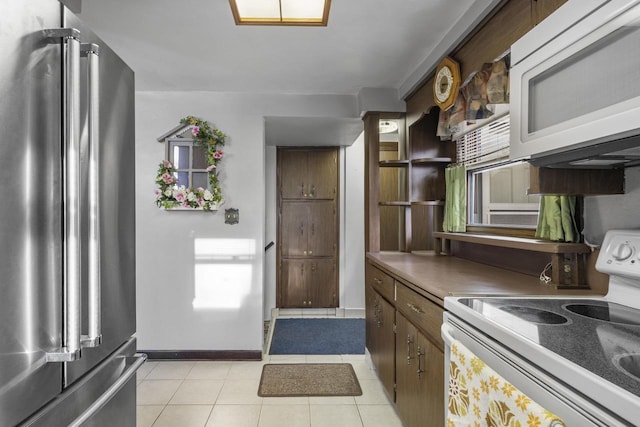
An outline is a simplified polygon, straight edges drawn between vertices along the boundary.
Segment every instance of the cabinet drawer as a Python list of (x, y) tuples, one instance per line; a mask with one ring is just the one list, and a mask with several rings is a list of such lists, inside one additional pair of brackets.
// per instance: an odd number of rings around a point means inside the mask
[(398, 282), (396, 293), (397, 298), (396, 303), (396, 309), (403, 313), (408, 320), (421, 330), (443, 351), (444, 345), (440, 332), (443, 321), (443, 316), (444, 310), (439, 306), (412, 290)]
[(386, 299), (391, 302), (393, 302), (395, 298), (394, 287), (394, 279), (390, 276), (379, 269), (368, 263), (367, 262), (366, 279), (368, 284), (369, 284)]

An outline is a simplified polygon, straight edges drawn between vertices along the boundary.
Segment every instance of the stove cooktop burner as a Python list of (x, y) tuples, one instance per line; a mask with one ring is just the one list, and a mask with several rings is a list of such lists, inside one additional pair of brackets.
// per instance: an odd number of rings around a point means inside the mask
[(514, 353), (527, 363), (538, 367), (592, 400), (606, 410), (619, 415), (636, 425), (640, 416), (640, 325), (640, 230), (609, 230), (604, 238), (595, 266), (598, 271), (609, 275), (609, 287), (605, 298), (589, 297), (457, 297), (445, 298), (446, 318), (479, 342), (495, 342), (508, 354)]
[(640, 311), (618, 304), (598, 299), (528, 298), (459, 298), (458, 302), (469, 308), (491, 322), (509, 330), (514, 339), (527, 339), (640, 397)]
[(499, 309), (515, 316), (525, 321), (540, 324), (563, 324), (568, 322), (567, 318), (558, 314), (548, 311), (535, 308), (517, 305), (506, 305), (504, 306), (500, 306)]
[(586, 304), (582, 303), (580, 304), (569, 304), (564, 306), (565, 309), (579, 315), (595, 319), (609, 322), (640, 326), (640, 311), (614, 303), (609, 303), (605, 305)]
[(634, 354), (627, 354), (619, 355), (613, 359), (614, 365), (622, 371), (640, 382), (640, 354), (636, 353)]

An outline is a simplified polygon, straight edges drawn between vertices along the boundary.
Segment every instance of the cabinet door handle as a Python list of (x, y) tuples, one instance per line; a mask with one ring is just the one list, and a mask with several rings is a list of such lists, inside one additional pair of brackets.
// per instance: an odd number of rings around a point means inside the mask
[(421, 308), (413, 304), (409, 303), (407, 303), (407, 305), (410, 309), (416, 313), (421, 314), (425, 313), (424, 312)]
[(312, 223), (311, 226), (311, 234), (314, 235), (315, 235), (315, 223)]
[(304, 192), (304, 182), (301, 182), (301, 196), (306, 197), (306, 194)]
[(411, 355), (411, 347), (414, 342), (411, 336), (411, 335), (408, 334), (407, 337), (407, 365), (411, 365), (411, 361), (413, 358)]
[(311, 192), (310, 190), (309, 196), (314, 197), (315, 197), (315, 185), (312, 185), (311, 188)]
[(425, 353), (423, 352), (421, 347), (419, 345), (417, 351), (418, 367), (417, 372), (418, 378), (421, 378), (423, 373), (424, 373), (423, 364), (423, 357)]
[(302, 222), (301, 221), (299, 229), (301, 237), (302, 236), (304, 236), (304, 223)]
[(378, 301), (376, 298), (374, 305), (374, 309), (373, 315), (374, 313), (374, 319), (377, 325), (379, 326), (379, 316), (378, 309), (379, 303), (378, 305)]

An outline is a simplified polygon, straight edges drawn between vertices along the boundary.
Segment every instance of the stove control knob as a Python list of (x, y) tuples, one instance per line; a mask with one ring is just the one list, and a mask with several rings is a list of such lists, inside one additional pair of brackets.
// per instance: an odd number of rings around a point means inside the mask
[(618, 261), (623, 261), (629, 258), (633, 255), (633, 247), (628, 243), (621, 243), (615, 247), (612, 254), (613, 258)]

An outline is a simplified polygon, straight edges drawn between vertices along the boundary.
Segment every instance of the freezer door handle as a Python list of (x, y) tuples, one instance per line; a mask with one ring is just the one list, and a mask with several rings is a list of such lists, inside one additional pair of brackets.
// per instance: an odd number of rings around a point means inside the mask
[(64, 208), (63, 221), (64, 231), (63, 258), (64, 262), (62, 348), (47, 354), (47, 362), (68, 362), (81, 359), (81, 292), (80, 201), (80, 38), (80, 31), (71, 28), (43, 29), (43, 36), (54, 44), (62, 41), (63, 63), (63, 200)]
[(146, 354), (136, 353), (134, 356), (125, 358), (128, 366), (122, 373), (99, 398), (94, 401), (84, 412), (69, 424), (68, 427), (80, 427), (110, 401), (127, 383), (136, 373), (140, 366), (145, 362), (147, 358)]
[(88, 334), (81, 337), (82, 348), (91, 347), (97, 347), (102, 343), (101, 326), (101, 311), (100, 236), (100, 181), (99, 158), (100, 152), (99, 129), (99, 88), (100, 84), (99, 65), (100, 48), (97, 44), (81, 44), (81, 55), (87, 59), (88, 85), (87, 95), (88, 121), (88, 150), (89, 154), (88, 167), (88, 216), (89, 220), (88, 229), (88, 305), (87, 309), (88, 317)]

